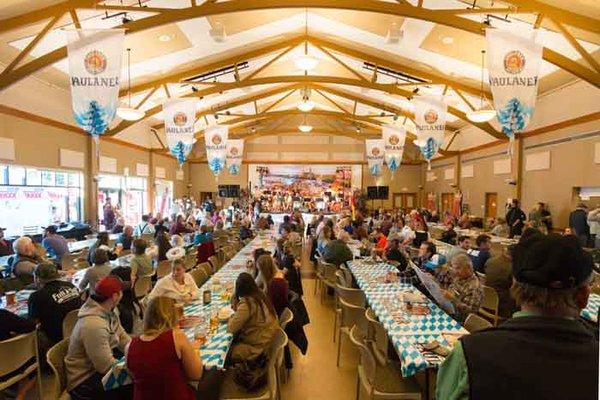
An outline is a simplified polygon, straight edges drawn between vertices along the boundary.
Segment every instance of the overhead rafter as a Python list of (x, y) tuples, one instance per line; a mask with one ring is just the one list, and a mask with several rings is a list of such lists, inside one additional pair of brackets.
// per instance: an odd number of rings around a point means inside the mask
[[(209, 108), (201, 110), (196, 113), (196, 119), (201, 118), (206, 115), (214, 114), (214, 113), (257, 101), (258, 100), (276, 95), (283, 92), (294, 90), (301, 86), (298, 84), (293, 84), (291, 85), (283, 85), (276, 88), (263, 91), (240, 97), (241, 98), (234, 99), (220, 103)], [(164, 127), (164, 122), (153, 126), (154, 129), (159, 129)]]
[[(306, 76), (295, 75), (291, 76), (273, 76), (261, 78), (257, 78), (246, 81), (216, 83), (212, 86), (184, 96), (182, 97), (199, 97), (234, 89), (258, 85), (282, 83), (301, 83), (305, 85), (313, 83), (320, 83), (337, 84), (361, 87), (385, 92), (407, 98), (411, 98), (415, 95), (410, 91), (401, 89), (392, 84), (382, 84), (354, 79), (329, 76)], [(471, 124), (485, 131), (500, 140), (507, 140), (505, 135), (500, 134), (489, 123), (471, 123)], [(124, 121), (118, 125), (107, 133), (109, 135), (115, 135), (136, 122)], [(463, 120), (467, 121), (465, 113), (451, 106), (448, 106), (448, 112), (453, 115)], [(146, 111), (146, 115), (151, 116), (161, 111), (161, 106), (156, 106)]]
[[(312, 8), (343, 9), (379, 13), (423, 20), (482, 35), (487, 25), (452, 14), (447, 10), (438, 10), (412, 6), (408, 3), (393, 3), (375, 0), (305, 0), (235, 0), (213, 3), (208, 2), (196, 7), (170, 9), (164, 8), (145, 8), (126, 6), (111, 6), (99, 5), (93, 0), (72, 0), (0, 21), (0, 33), (22, 26), (38, 22), (49, 15), (68, 12), (73, 9), (106, 9), (126, 11), (130, 9), (155, 15), (128, 22), (120, 27), (127, 28), (127, 35), (166, 24), (196, 18), (235, 12), (284, 8)], [(515, 7), (515, 13), (541, 13), (568, 25), (595, 33), (600, 33), (600, 25), (596, 19), (551, 6), (536, 0), (509, 0)], [(0, 89), (4, 89), (27, 76), (64, 58), (67, 54), (66, 47), (61, 47), (18, 68), (0, 79)], [(548, 48), (543, 48), (543, 59), (600, 88), (600, 73)]]

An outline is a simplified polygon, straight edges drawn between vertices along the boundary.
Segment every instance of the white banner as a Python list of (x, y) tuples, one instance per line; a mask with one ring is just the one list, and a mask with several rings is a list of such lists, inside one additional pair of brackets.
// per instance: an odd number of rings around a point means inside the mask
[(536, 44), (534, 40), (520, 36), (498, 29), (486, 29), (488, 70), (489, 74), (489, 81), (498, 120), (501, 124), (503, 133), (512, 140), (517, 132), (523, 131), (530, 121), (534, 111), (537, 94), (540, 68), (541, 67), (543, 46)]
[(372, 175), (379, 175), (382, 171), (382, 167), (384, 159), (384, 143), (382, 139), (365, 139), (366, 151), (366, 157), (368, 164), (369, 170)]
[(243, 157), (244, 143), (244, 139), (228, 139), (226, 146), (226, 163), (230, 174), (235, 175), (239, 174), (241, 167)]
[(194, 128), (196, 105), (196, 99), (174, 99), (163, 103), (163, 113), (165, 125), (165, 133), (167, 141), (171, 154), (175, 156), (181, 166), (186, 160), (193, 147), (194, 141)]
[(403, 155), (406, 133), (404, 127), (385, 124), (382, 127), (382, 135), (384, 146), (385, 161), (391, 172), (395, 172), (400, 167)]
[(210, 170), (217, 176), (221, 173), (225, 166), (226, 152), (226, 145), (228, 137), (228, 126), (222, 125), (214, 125), (206, 128), (205, 131), (205, 141), (208, 164)]
[(112, 29), (110, 30), (78, 30), (66, 31), (68, 44), (69, 69), (73, 111), (76, 124), (95, 137), (104, 133), (114, 118), (116, 113), (120, 83), (124, 30), (120, 29)]
[(417, 141), (415, 141), (425, 159), (429, 163), (434, 156), (443, 144), (446, 118), (447, 106), (443, 101), (437, 98), (425, 96), (419, 96), (412, 101), (415, 105), (415, 120), (418, 136)]

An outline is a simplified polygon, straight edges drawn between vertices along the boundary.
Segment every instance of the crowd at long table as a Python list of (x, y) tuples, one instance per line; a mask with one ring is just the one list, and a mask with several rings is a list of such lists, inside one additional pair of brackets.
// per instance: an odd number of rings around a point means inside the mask
[[(96, 360), (83, 361), (85, 379), (67, 374), (67, 388), (73, 398), (85, 398), (87, 390), (103, 390), (114, 398), (131, 396), (132, 383), (136, 383), (136, 367), (130, 367), (121, 345), (132, 332), (124, 332), (122, 322), (129, 310), (116, 306), (128, 301), (134, 313), (153, 310), (154, 324), (165, 311), (159, 300), (169, 289), (158, 295), (155, 288), (170, 287), (172, 302), (167, 304), (175, 319), (160, 328), (180, 326), (184, 338), (173, 339), (178, 352), (192, 348), (196, 365), (184, 365), (184, 381), (196, 381), (197, 393), (192, 395), (186, 382), (183, 387), (190, 396), (214, 397), (227, 366), (232, 366), (231, 345), (242, 335), (231, 330), (230, 322), (240, 312), (238, 286), (248, 274), (259, 292), (248, 295), (273, 311), (275, 319), (261, 326), (262, 335), (254, 335), (263, 345), (262, 351), (252, 353), (231, 371), (263, 366), (256, 356), (265, 354), (275, 328), (277, 318), (288, 303), (281, 304), (281, 285), (302, 297), (297, 248), (305, 234), (312, 241), (311, 260), (327, 262), (352, 273), (354, 286), (363, 292), (368, 306), (385, 330), (400, 362), (398, 379), (408, 379), (422, 373), (426, 375), (425, 392), (428, 396), (431, 372), (441, 367), (437, 382), (438, 398), (463, 398), (473, 384), (460, 379), (459, 375), (471, 371), (472, 342), (468, 324), (470, 315), (477, 315), (490, 291), (486, 268), (474, 268), (480, 256), (491, 249), (490, 243), (480, 246), (481, 234), (477, 234), (475, 248), (453, 245), (433, 238), (419, 212), (402, 215), (379, 214), (367, 218), (344, 211), (339, 215), (305, 215), (292, 213), (275, 226), (270, 215), (240, 215), (233, 236), (239, 243), (241, 230), (255, 229), (256, 237), (245, 236), (245, 246), (221, 266), (214, 255), (208, 263), (199, 263), (200, 248), (213, 239), (209, 229), (199, 226), (174, 237), (170, 273), (154, 284), (159, 259), (150, 275), (155, 289), (137, 298), (134, 288), (137, 276), (131, 273), (132, 255), (114, 242), (112, 248), (93, 239), (68, 244), (68, 250), (76, 252), (84, 251), (92, 266), (63, 272), (50, 263), (40, 263), (33, 272), (34, 284), (20, 291), (7, 291), (2, 298), (3, 319), (14, 322), (7, 314), (24, 318), (19, 326), (25, 330), (27, 317), (42, 323), (41, 331), (50, 329), (40, 319), (46, 308), (32, 305), (34, 294), (57, 282), (64, 300), (59, 311), (64, 318), (68, 308), (78, 310), (83, 301), (77, 288), (94, 267), (94, 253), (104, 253), (112, 274), (120, 278), (100, 277), (82, 291), (88, 296), (79, 312), (79, 322), (88, 303), (100, 304), (118, 326), (110, 340), (115, 354), (110, 356), (110, 364), (90, 375)], [(580, 292), (591, 283), (591, 262), (571, 238), (529, 231), (518, 240), (501, 240), (500, 254), (488, 254), (483, 266), (496, 259), (518, 289), (514, 294), (523, 312), (506, 323), (545, 316), (545, 304), (534, 297), (543, 291), (545, 301), (564, 301), (553, 313), (567, 312), (568, 306), (589, 323), (597, 323), (600, 295)], [(75, 327), (65, 355), (68, 371), (78, 344), (86, 348), (80, 337), (82, 328)], [(62, 326), (53, 321), (53, 335), (44, 334), (41, 345), (57, 345), (69, 338), (58, 337), (56, 330)], [(146, 328), (153, 324), (145, 319), (129, 329), (147, 336)], [(496, 311), (491, 314), (490, 327), (507, 318)], [(597, 345), (597, 336), (585, 344), (592, 353)], [(554, 298), (546, 291), (563, 288), (562, 295)], [(477, 232), (459, 232), (457, 239), (474, 236)], [(134, 339), (136, 351), (143, 347), (144, 340)], [(173, 222), (175, 226), (188, 220), (181, 216)], [(9, 339), (16, 332), (6, 331), (2, 339)], [(576, 305), (564, 294), (577, 296)], [(190, 373), (198, 364), (204, 372)], [(122, 237), (103, 235), (118, 242)], [(143, 228), (137, 233), (148, 239)], [(157, 258), (157, 254), (149, 251), (148, 256)]]

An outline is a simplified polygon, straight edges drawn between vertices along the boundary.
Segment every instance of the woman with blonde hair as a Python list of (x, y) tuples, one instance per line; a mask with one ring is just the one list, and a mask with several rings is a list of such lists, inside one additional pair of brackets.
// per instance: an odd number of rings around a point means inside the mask
[(126, 353), (126, 365), (133, 378), (134, 386), (134, 400), (154, 400), (171, 399), (175, 393), (178, 399), (191, 400), (197, 398), (194, 390), (187, 381), (199, 381), (202, 377), (203, 369), (201, 359), (188, 340), (184, 332), (177, 327), (178, 318), (174, 299), (167, 297), (159, 296), (151, 300), (144, 314), (143, 327), (143, 332), (141, 336), (133, 338)]

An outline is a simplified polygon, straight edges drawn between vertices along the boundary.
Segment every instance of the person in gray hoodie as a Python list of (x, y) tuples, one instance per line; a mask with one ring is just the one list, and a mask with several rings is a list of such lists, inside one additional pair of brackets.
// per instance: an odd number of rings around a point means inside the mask
[(89, 285), (90, 291), (94, 288), (97, 282), (109, 275), (112, 269), (109, 260), (108, 247), (100, 246), (95, 250), (93, 256), (92, 254), (93, 265), (86, 270), (84, 275), (79, 284), (79, 290), (84, 291)]
[(78, 319), (71, 335), (67, 354), (65, 358), (65, 364), (67, 379), (67, 389), (72, 399), (76, 400), (109, 398), (114, 399), (122, 398), (123, 392), (131, 391), (131, 387), (121, 389), (119, 393), (105, 392), (101, 380), (111, 367), (124, 352), (131, 339), (120, 324), (119, 319), (114, 310), (123, 296), (124, 283), (117, 277), (113, 276), (107, 276), (98, 281), (94, 288), (93, 292), (81, 308), (78, 314)]

